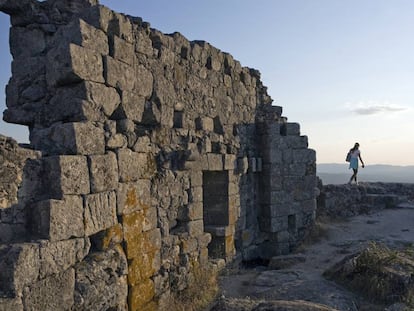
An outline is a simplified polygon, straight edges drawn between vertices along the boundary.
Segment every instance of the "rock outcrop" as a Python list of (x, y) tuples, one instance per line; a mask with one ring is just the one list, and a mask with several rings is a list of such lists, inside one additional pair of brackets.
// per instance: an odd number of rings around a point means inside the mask
[(138, 18), (116, 13), (92, 0), (72, 0), (24, 1), (0, 0), (0, 10), (11, 15), (10, 46), (13, 57), (12, 76), (7, 86), (7, 109), (4, 113), (5, 121), (29, 126), (31, 148), (41, 151), (42, 158), (27, 161), (19, 198), (21, 222), (27, 230), (25, 240), (1, 246), (0, 255), (0, 305), (9, 310), (155, 310), (167, 302), (172, 292), (180, 292), (188, 286), (195, 266), (207, 266), (210, 259), (224, 260), (266, 258), (287, 253), (299, 243), (314, 220), (316, 207), (316, 175), (315, 152), (308, 148), (307, 136), (301, 136), (299, 124), (287, 122), (280, 107), (273, 105), (257, 70), (244, 67), (230, 55), (202, 41), (189, 41), (179, 33), (163, 34)]

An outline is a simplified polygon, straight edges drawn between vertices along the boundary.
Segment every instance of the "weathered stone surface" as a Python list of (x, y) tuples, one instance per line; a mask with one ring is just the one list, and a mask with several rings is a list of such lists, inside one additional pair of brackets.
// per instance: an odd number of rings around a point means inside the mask
[(65, 154), (76, 155), (103, 154), (105, 151), (105, 142), (103, 129), (90, 122), (78, 122), (76, 123), (70, 123), (56, 124), (51, 127), (46, 129), (32, 130), (30, 136), (32, 145), (37, 149), (41, 150), (46, 155), (56, 155)]
[(22, 244), (16, 244), (9, 246), (4, 245), (0, 246), (0, 293), (9, 297), (15, 297), (16, 295), (20, 295), (24, 287), (36, 281), (39, 276), (40, 261), (39, 258), (39, 245), (34, 243), (31, 244), (27, 243)]
[(90, 192), (89, 172), (87, 162), (87, 158), (83, 156), (74, 156), (68, 155), (66, 156), (53, 156), (42, 159), (46, 178), (45, 183), (52, 197), (59, 199), (66, 194), (86, 194)]
[(150, 71), (142, 65), (138, 65), (136, 68), (136, 76), (135, 87), (134, 91), (138, 93), (140, 95), (146, 98), (147, 98), (151, 97), (153, 90), (154, 77)]
[(40, 278), (44, 278), (51, 275), (60, 273), (75, 265), (77, 263), (83, 260), (89, 252), (90, 247), (90, 243), (88, 239), (82, 239), (73, 239), (55, 242), (41, 241), (40, 246)]
[(91, 191), (93, 193), (101, 192), (105, 191), (116, 190), (118, 186), (118, 168), (116, 156), (114, 153), (111, 152), (105, 155), (99, 155), (89, 156), (88, 158), (90, 175)]
[(53, 241), (58, 241), (67, 239), (71, 237), (83, 237), (85, 233), (84, 222), (84, 210), (82, 198), (78, 196), (69, 195), (65, 195), (62, 200), (47, 200), (34, 203), (30, 208), (30, 231), (36, 236)]
[(105, 79), (107, 84), (115, 88), (119, 89), (123, 91), (133, 91), (135, 84), (135, 71), (134, 66), (129, 65), (119, 61), (109, 56), (104, 57), (105, 72)]
[(112, 192), (104, 192), (85, 196), (85, 235), (89, 236), (105, 229), (107, 229), (113, 226), (117, 223), (116, 210), (116, 196), (115, 192), (111, 191)]
[(128, 265), (124, 253), (120, 247), (102, 252), (98, 252), (90, 255), (81, 263), (76, 266), (76, 278), (74, 300), (74, 310), (93, 310), (97, 311), (102, 310), (126, 310), (125, 306), (127, 302), (128, 287), (126, 277)]
[(59, 274), (51, 276), (31, 285), (24, 290), (23, 297), (23, 303), (26, 310), (34, 311), (41, 310), (71, 310), (74, 302), (74, 297), (75, 271), (71, 268)]
[(142, 153), (134, 152), (128, 149), (122, 149), (117, 152), (118, 156), (118, 163), (120, 179), (121, 182), (129, 182), (136, 181), (140, 179), (144, 179), (151, 178), (154, 174), (156, 170), (156, 165), (155, 160), (151, 154)]
[(144, 110), (145, 104), (145, 98), (142, 96), (132, 92), (124, 91), (122, 93), (122, 100), (121, 104), (118, 108), (114, 115), (115, 119), (127, 119), (131, 120), (135, 122), (141, 122), (143, 117)]
[(139, 257), (143, 253), (156, 253), (161, 247), (161, 233), (159, 228), (144, 232), (141, 234), (134, 234), (131, 232), (124, 231), (124, 237), (126, 244), (126, 254), (128, 259)]
[(121, 61), (127, 64), (132, 66), (135, 65), (134, 45), (124, 40), (123, 40), (116, 35), (112, 38), (111, 47), (111, 51), (110, 56), (117, 60)]
[[(151, 301), (155, 294), (155, 290), (154, 283), (150, 278), (145, 281), (135, 286), (129, 288), (128, 302), (130, 310), (147, 310), (147, 307), (146, 305)], [(150, 308), (148, 310), (154, 310)]]
[(50, 86), (65, 85), (80, 82), (84, 80), (102, 83), (105, 82), (103, 75), (103, 64), (101, 55), (95, 51), (90, 50), (74, 44), (69, 44), (69, 48), (64, 44), (59, 46), (48, 52), (47, 57), (47, 81)]
[(151, 185), (149, 180), (142, 179), (135, 182), (127, 183), (119, 183), (117, 194), (117, 211), (118, 215), (127, 214), (140, 210), (147, 209), (151, 206), (151, 202), (150, 189)]
[(18, 311), (23, 311), (23, 304), (20, 296), (15, 298), (0, 298), (0, 311), (11, 311), (9, 310)]
[(41, 155), (32, 150), (19, 147), (17, 143), (14, 139), (1, 135), (0, 136), (0, 205), (0, 209), (9, 207), (17, 203), (17, 195), (18, 189), (22, 182), (23, 176), (23, 169), (28, 158), (36, 158)]
[[(10, 50), (13, 58), (37, 56), (45, 50), (46, 46), (45, 35), (41, 30), (37, 29), (27, 29), (23, 27), (12, 27), (10, 30)], [(30, 49), (26, 48), (30, 45)]]
[(109, 87), (102, 84), (89, 81), (85, 81), (72, 85), (59, 88), (49, 104), (50, 108), (49, 107), (48, 119), (51, 121), (82, 121), (86, 120), (95, 121), (100, 121), (107, 117), (111, 116), (120, 103), (120, 97), (115, 88)]
[(72, 43), (90, 50), (92, 50), (102, 54), (103, 55), (107, 55), (109, 52), (108, 38), (104, 32), (90, 25), (81, 19), (76, 19), (72, 21), (72, 22), (65, 26), (60, 28), (55, 34), (54, 39), (57, 45), (62, 44), (68, 44)]

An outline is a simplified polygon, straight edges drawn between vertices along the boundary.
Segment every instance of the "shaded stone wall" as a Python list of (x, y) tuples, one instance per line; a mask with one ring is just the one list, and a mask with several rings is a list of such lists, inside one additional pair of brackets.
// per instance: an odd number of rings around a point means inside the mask
[(206, 266), (210, 260), (252, 260), (289, 252), (300, 240), (315, 217), (316, 199), (315, 152), (308, 148), (307, 137), (300, 135), (299, 125), (282, 117), (282, 107), (273, 106), (256, 70), (244, 67), (230, 55), (202, 41), (189, 41), (179, 33), (163, 34), (138, 18), (116, 13), (92, 0), (51, 0), (43, 2), (2, 0), (0, 9), (11, 16), (10, 45), (13, 57), (12, 76), (7, 87), (7, 110), (3, 113), (6, 121), (29, 126), (31, 147), (42, 152), (42, 158), (27, 163), (19, 198), (25, 210), (25, 243), (3, 244), (0, 249), (0, 291), (5, 298), (0, 300), (0, 305), (11, 306), (8, 310), (56, 309), (73, 310), (163, 310), (171, 293), (186, 289), (195, 266)]

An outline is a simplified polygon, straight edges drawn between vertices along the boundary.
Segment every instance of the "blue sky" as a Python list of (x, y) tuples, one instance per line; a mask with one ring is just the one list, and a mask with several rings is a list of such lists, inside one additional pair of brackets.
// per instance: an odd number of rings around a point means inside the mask
[[(318, 163), (336, 162), (343, 163), (346, 152), (357, 140), (360, 144), (363, 158), (367, 165), (376, 164), (414, 165), (414, 0), (257, 0), (211, 0), (205, 1), (183, 0), (156, 0), (152, 1), (118, 0), (101, 0), (101, 3), (117, 11), (141, 17), (155, 28), (167, 33), (178, 31), (190, 40), (205, 40), (220, 49), (233, 55), (242, 65), (258, 69), (262, 74), (262, 80), (276, 104), (283, 107), (284, 114), (290, 122), (300, 122), (303, 135), (308, 135), (311, 148), (316, 149)], [(0, 36), (1, 61), (0, 84), (4, 87), (10, 75), (10, 58), (7, 46), (9, 18), (2, 13), (0, 17)], [(27, 135), (20, 127), (7, 129), (1, 120), (0, 132), (21, 139)], [(0, 108), (4, 111), (4, 98), (0, 98)]]

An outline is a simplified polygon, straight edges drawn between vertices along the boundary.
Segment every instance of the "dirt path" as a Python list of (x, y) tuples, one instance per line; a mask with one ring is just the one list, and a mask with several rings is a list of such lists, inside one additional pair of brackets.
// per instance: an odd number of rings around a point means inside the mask
[(303, 257), (303, 262), (299, 262), (285, 269), (275, 270), (270, 270), (264, 267), (257, 267), (253, 269), (240, 270), (221, 279), (221, 285), (223, 296), (231, 298), (244, 298), (249, 297), (254, 299), (277, 300), (304, 300), (326, 305), (341, 311), (350, 310), (361, 310), (364, 303), (360, 298), (334, 283), (323, 278), (322, 273), (327, 269), (348, 255), (356, 252), (365, 246), (371, 241), (381, 242), (393, 247), (414, 245), (414, 207), (407, 204), (405, 208), (382, 210), (370, 215), (360, 215), (342, 222), (323, 224), (327, 234), (319, 241), (303, 247), (301, 251), (295, 254), (299, 257)]

